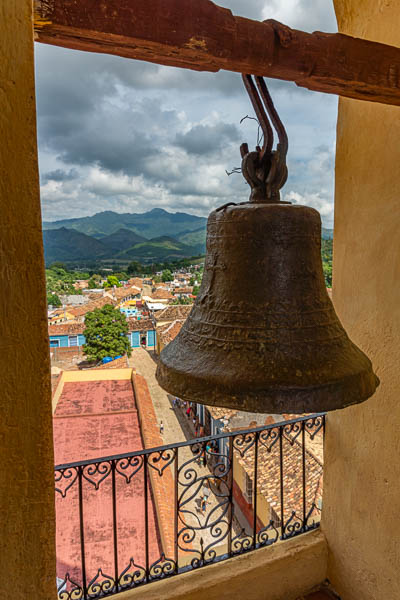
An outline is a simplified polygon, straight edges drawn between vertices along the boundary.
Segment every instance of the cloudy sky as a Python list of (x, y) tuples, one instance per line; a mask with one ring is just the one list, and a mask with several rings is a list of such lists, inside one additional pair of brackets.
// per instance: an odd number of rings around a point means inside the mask
[[(37, 105), (42, 207), (44, 221), (90, 215), (105, 210), (120, 212), (144, 212), (155, 207), (207, 216), (211, 209), (230, 201), (247, 200), (249, 188), (240, 174), (227, 176), (225, 172), (241, 165), (239, 146), (245, 140), (253, 150), (256, 143), (257, 125), (251, 120), (239, 121), (246, 115), (254, 115), (239, 74), (222, 71), (215, 74), (189, 71), (104, 55), (78, 52), (36, 43)], [(289, 178), (282, 192), (283, 199), (312, 206), (319, 210), (325, 226), (332, 227), (335, 129), (338, 97), (310, 92), (288, 82), (267, 80), (272, 97), (289, 134)], [(292, 27), (308, 31), (336, 32), (336, 23), (331, 0), (218, 0), (218, 4), (231, 9), (234, 14), (260, 20), (274, 18)]]

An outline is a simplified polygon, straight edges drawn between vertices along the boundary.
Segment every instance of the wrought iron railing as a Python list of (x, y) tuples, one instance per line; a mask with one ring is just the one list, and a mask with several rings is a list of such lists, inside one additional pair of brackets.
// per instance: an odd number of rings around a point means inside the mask
[(226, 433), (120, 455), (55, 466), (57, 527), (57, 571), (59, 600), (82, 600), (100, 598), (282, 541), (319, 526), (322, 498), (322, 458), (325, 414), (321, 413), (266, 426)]

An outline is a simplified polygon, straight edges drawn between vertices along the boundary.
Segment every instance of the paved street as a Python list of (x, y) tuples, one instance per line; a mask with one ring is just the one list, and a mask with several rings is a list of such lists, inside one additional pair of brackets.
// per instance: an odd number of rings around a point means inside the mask
[[(138, 373), (145, 377), (153, 403), (158, 422), (163, 422), (164, 430), (162, 437), (165, 444), (169, 444), (194, 438), (186, 418), (180, 409), (174, 409), (172, 405), (172, 399), (158, 384), (155, 377), (156, 364), (150, 353), (141, 348), (132, 349), (132, 355), (129, 361), (129, 366), (135, 368)], [(200, 538), (203, 539), (204, 548), (216, 540), (211, 535), (211, 525), (220, 519), (224, 508), (217, 505), (224, 499), (217, 498), (212, 491), (204, 514), (200, 509), (201, 485), (199, 491), (187, 504), (181, 507), (185, 512), (181, 512), (181, 519), (185, 520), (186, 525), (196, 528), (196, 535), (192, 542), (192, 548), (200, 549)], [(179, 467), (194, 458), (190, 447), (179, 448)], [(210, 468), (201, 466), (194, 460), (188, 465), (187, 469), (194, 468), (198, 477), (210, 476)], [(197, 491), (198, 483), (187, 488), (184, 498), (188, 498)], [(217, 555), (226, 552), (226, 546), (227, 538), (217, 548)], [(187, 553), (183, 558), (189, 561), (194, 557), (195, 553)], [(180, 497), (184, 490), (184, 486), (179, 485), (178, 493)], [(184, 480), (182, 472), (180, 480)], [(180, 522), (178, 530), (183, 526)]]

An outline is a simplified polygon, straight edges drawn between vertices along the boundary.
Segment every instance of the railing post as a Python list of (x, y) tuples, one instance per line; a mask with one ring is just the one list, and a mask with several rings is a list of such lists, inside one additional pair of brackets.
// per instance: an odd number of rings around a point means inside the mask
[(306, 520), (306, 463), (305, 440), (305, 425), (306, 421), (302, 421), (302, 486), (303, 508), (303, 523), (302, 530), (306, 532), (306, 525), (307, 527)]
[(254, 466), (254, 474), (253, 497), (253, 548), (256, 548), (257, 524), (257, 492), (258, 470), (258, 448), (259, 432), (255, 432), (255, 443)]
[(229, 468), (228, 475), (228, 495), (229, 509), (228, 528), (229, 526), (228, 535), (228, 556), (232, 556), (232, 534), (233, 514), (234, 510), (233, 503), (233, 475), (234, 477), (233, 471), (234, 467), (233, 458), (233, 438), (232, 435), (229, 439), (228, 463)]
[(174, 515), (174, 551), (175, 571), (176, 575), (179, 570), (178, 562), (179, 558), (178, 554), (179, 550), (178, 545), (178, 529), (179, 509), (178, 484), (178, 480), (179, 452), (178, 454), (179, 447), (176, 448), (174, 463), (174, 508), (175, 506)]
[(84, 531), (83, 512), (83, 495), (82, 488), (83, 466), (78, 467), (78, 484), (79, 506), (79, 517), (80, 535), (81, 557), (82, 573), (83, 595), (84, 600), (88, 599), (87, 580), (86, 572), (85, 553)]
[(118, 593), (119, 589), (119, 579), (118, 556), (118, 550), (117, 527), (117, 519), (116, 496), (116, 483), (115, 479), (116, 461), (112, 459), (111, 464), (112, 486), (112, 501), (113, 523), (113, 539), (114, 561), (114, 570), (115, 588), (115, 592)]
[(285, 538), (284, 510), (284, 494), (283, 471), (283, 426), (279, 426), (279, 437), (280, 459), (280, 485), (281, 507), (281, 539)]
[(145, 559), (146, 581), (148, 582), (150, 578), (149, 567), (149, 537), (148, 514), (148, 455), (144, 455), (144, 461), (143, 465), (144, 473), (144, 497), (145, 519)]

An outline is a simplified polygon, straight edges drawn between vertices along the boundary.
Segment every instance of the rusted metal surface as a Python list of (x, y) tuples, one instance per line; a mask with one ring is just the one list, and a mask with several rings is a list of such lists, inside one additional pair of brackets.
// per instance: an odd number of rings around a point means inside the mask
[[(263, 145), (261, 149), (258, 145), (255, 151), (249, 152), (247, 143), (243, 143), (240, 148), (242, 159), (242, 173), (251, 188), (250, 202), (272, 203), (280, 202), (280, 190), (286, 182), (288, 174), (286, 159), (288, 148), (288, 138), (283, 124), (280, 119), (266, 85), (263, 77), (255, 77), (255, 83), (251, 75), (247, 74), (242, 76), (245, 87), (248, 93), (263, 133)], [(273, 125), (278, 135), (278, 142), (276, 150), (273, 150), (274, 136), (272, 126)]]
[(206, 404), (264, 413), (304, 413), (333, 410), (364, 401), (373, 394), (378, 383), (369, 359), (351, 342), (339, 321), (325, 287), (320, 253), (321, 239), (321, 221), (318, 211), (308, 207), (280, 204), (244, 203), (212, 212), (208, 220), (207, 251), (203, 281), (193, 309), (177, 337), (162, 351), (156, 377), (162, 387), (178, 397)]
[(232, 15), (230, 10), (220, 7), (207, 0), (34, 0), (35, 13), (34, 26), (37, 41), (82, 50), (112, 54), (167, 65), (214, 72), (223, 69), (244, 73), (250, 73), (294, 82), (298, 85), (312, 90), (383, 103), (400, 105), (400, 48), (339, 34), (308, 33), (292, 29), (272, 19), (260, 22)]

